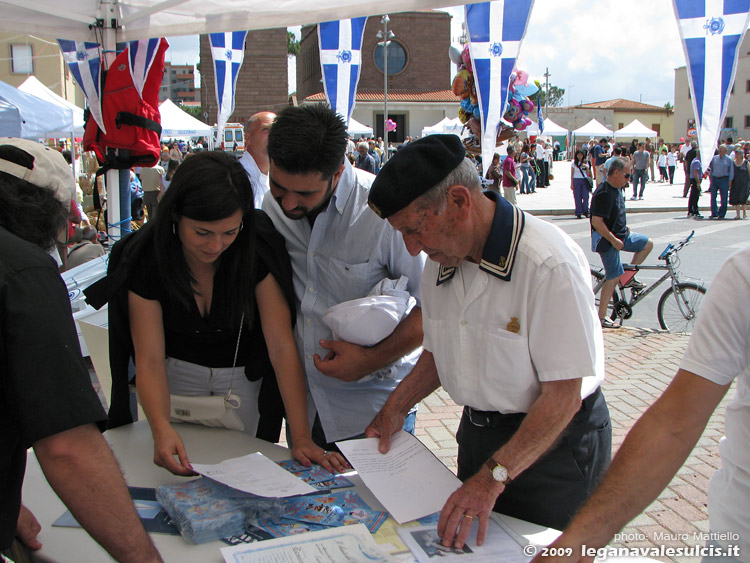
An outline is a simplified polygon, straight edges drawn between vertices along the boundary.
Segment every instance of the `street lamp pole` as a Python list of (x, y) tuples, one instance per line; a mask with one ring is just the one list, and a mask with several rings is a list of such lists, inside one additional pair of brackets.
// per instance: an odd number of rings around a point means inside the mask
[(393, 33), (388, 31), (388, 23), (390, 19), (386, 13), (381, 19), (383, 26), (383, 30), (378, 32), (376, 37), (382, 39), (378, 44), (383, 47), (383, 61), (384, 83), (384, 114), (383, 118), (384, 140), (384, 164), (389, 159), (389, 147), (387, 123), (388, 119), (388, 46), (390, 43), (390, 39), (394, 37)]

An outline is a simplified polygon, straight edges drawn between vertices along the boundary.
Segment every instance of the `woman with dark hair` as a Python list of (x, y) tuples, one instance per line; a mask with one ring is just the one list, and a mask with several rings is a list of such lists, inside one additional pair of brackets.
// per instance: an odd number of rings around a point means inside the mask
[(579, 149), (575, 153), (574, 159), (571, 165), (571, 183), (570, 187), (574, 196), (576, 218), (579, 219), (583, 216), (589, 217), (589, 192), (590, 194), (589, 180), (593, 181), (591, 178), (590, 167), (585, 161), (585, 157), (583, 151)]
[(173, 177), (176, 171), (180, 164), (178, 160), (173, 159), (169, 159), (167, 166), (165, 175), (162, 178), (162, 186), (163, 188), (161, 192), (163, 198), (164, 194), (168, 189), (171, 183)]
[(519, 160), (521, 171), (523, 175), (520, 192), (522, 194), (526, 194), (535, 193), (536, 179), (536, 175), (532, 166), (531, 165), (531, 155), (528, 143), (524, 142), (521, 149)]
[(184, 396), (235, 395), (241, 400), (237, 412), (246, 433), (255, 436), (260, 416), (258, 400), (265, 366), (272, 366), (285, 405), (294, 457), (302, 463), (317, 462), (332, 470), (344, 468), (343, 458), (318, 447), (310, 439), (304, 379), (292, 332), (292, 314), (280, 281), (276, 279), (259, 247), (257, 232), (271, 224), (264, 212), (254, 210), (252, 186), (244, 170), (235, 158), (223, 152), (201, 152), (184, 161), (175, 173), (172, 185), (160, 203), (160, 214), (144, 228), (153, 241), (142, 249), (137, 268), (131, 270), (127, 283), (130, 330), (134, 347), (138, 397), (151, 427), (155, 450), (154, 462), (175, 474), (188, 475), (193, 473), (180, 436), (170, 422), (170, 394)]

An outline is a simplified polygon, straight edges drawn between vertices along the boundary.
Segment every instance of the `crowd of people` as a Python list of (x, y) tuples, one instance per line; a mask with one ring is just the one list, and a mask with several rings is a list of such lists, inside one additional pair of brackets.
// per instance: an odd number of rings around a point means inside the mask
[[(633, 431), (609, 471), (612, 429), (602, 386), (604, 376), (603, 315), (595, 309), (588, 262), (581, 248), (559, 228), (522, 211), (513, 201), (549, 184), (556, 147), (541, 139), (531, 144), (511, 142), (490, 164), (487, 187), (457, 135), (437, 135), (407, 140), (386, 162), (378, 140), (350, 141), (342, 118), (325, 106), (313, 105), (255, 114), (247, 122), (246, 149), (241, 158), (224, 151), (181, 152), (179, 144), (165, 145), (159, 168), (134, 170), (130, 180), (146, 211), (144, 225), (112, 246), (107, 276), (86, 291), (90, 305), (108, 304), (113, 390), (108, 414), (102, 410), (79, 351), (65, 288), (49, 256), (69, 217), (74, 187), (62, 155), (34, 142), (0, 138), (0, 308), (4, 320), (0, 350), (0, 442), (5, 453), (0, 469), (6, 487), (0, 494), (0, 547), (38, 548), (39, 525), (20, 499), (27, 448), (33, 447), (48, 480), (82, 525), (118, 561), (157, 561), (159, 556), (135, 514), (122, 475), (96, 425), (111, 428), (134, 421), (130, 387), (134, 385), (153, 435), (154, 463), (177, 475), (194, 474), (180, 434), (180, 414), (180, 402), (222, 396), (221, 415), (210, 422), (276, 443), (285, 418), (291, 455), (300, 463), (340, 471), (348, 466), (334, 442), (363, 436), (376, 437), (385, 453), (396, 430), (414, 432), (417, 403), (440, 386), (464, 409), (457, 433), (460, 487), (447, 499), (437, 526), (444, 545), (462, 548), (478, 519), (477, 543), (483, 544), (492, 510), (565, 531), (557, 545), (602, 545), (653, 498), (685, 459), (709, 416), (733, 380), (739, 376), (738, 405), (727, 428), (731, 453), (712, 492), (723, 506), (711, 511), (719, 529), (737, 530), (748, 538), (749, 461), (744, 439), (749, 431), (747, 361), (750, 316), (732, 301), (737, 288), (750, 286), (747, 249), (729, 261), (711, 289), (676, 381)], [(652, 241), (627, 229), (623, 192), (630, 180), (641, 198), (653, 159), (645, 143), (621, 148), (604, 139), (575, 152), (570, 175), (578, 215), (592, 218), (592, 248), (601, 255), (611, 289), (622, 271), (620, 250), (635, 252), (634, 264), (648, 256)], [(372, 347), (335, 337), (323, 317), (331, 307), (364, 297), (385, 280), (400, 280), (413, 305), (391, 333)], [(722, 146), (707, 172), (718, 195), (737, 187), (745, 150)], [(704, 175), (694, 157), (687, 167), (699, 190)], [(644, 458), (651, 484), (637, 486)]]

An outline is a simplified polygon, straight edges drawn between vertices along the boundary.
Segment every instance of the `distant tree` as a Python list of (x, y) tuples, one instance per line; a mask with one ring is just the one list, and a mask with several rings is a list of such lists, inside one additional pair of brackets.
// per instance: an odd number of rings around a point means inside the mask
[(290, 31), (287, 31), (287, 47), (288, 55), (295, 56), (299, 54), (300, 46), (300, 42), (296, 38), (294, 33)]
[(674, 107), (672, 103), (670, 102), (666, 102), (664, 105), (664, 108), (668, 111), (666, 112), (670, 113), (674, 111)]
[[(548, 106), (553, 107), (560, 107), (564, 101), (565, 89), (552, 85), (549, 85), (549, 95)], [(543, 108), (544, 107), (546, 98), (545, 86), (538, 81), (534, 82), (539, 89), (540, 93), (540, 102)], [(531, 97), (536, 104), (536, 93)]]
[(200, 106), (184, 106), (184, 105), (180, 107), (184, 111), (197, 119), (203, 120), (202, 109)]

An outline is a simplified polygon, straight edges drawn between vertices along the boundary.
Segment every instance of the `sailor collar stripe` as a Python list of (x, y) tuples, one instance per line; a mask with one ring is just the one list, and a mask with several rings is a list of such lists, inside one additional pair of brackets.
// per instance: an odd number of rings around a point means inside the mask
[[(479, 265), (480, 269), (504, 281), (511, 281), (512, 270), (525, 223), (525, 217), (524, 212), (494, 192), (486, 191), (484, 195), (496, 202), (496, 209), (490, 233), (483, 250), (482, 260)], [(457, 267), (446, 267), (440, 266), (436, 285), (438, 286), (452, 279)]]

